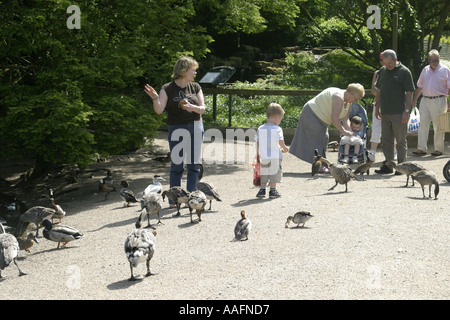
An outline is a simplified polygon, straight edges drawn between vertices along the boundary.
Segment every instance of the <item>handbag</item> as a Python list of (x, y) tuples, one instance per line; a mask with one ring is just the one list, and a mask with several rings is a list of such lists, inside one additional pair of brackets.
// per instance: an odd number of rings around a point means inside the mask
[(259, 156), (255, 156), (255, 157), (253, 160), (252, 166), (253, 168), (253, 185), (259, 187), (261, 186), (261, 165)]
[(417, 132), (420, 125), (420, 116), (419, 111), (417, 107), (414, 107), (411, 112), (410, 115), (407, 125), (407, 132), (409, 133), (413, 133)]

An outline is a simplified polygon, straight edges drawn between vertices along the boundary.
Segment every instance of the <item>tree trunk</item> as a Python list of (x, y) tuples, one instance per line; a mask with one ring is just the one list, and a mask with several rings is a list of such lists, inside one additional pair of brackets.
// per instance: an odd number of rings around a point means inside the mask
[(441, 36), (442, 36), (444, 27), (445, 27), (446, 20), (450, 12), (450, 0), (446, 0), (444, 7), (444, 8), (441, 13), (439, 22), (438, 26), (433, 34), (433, 40), (431, 49), (439, 49), (439, 45)]

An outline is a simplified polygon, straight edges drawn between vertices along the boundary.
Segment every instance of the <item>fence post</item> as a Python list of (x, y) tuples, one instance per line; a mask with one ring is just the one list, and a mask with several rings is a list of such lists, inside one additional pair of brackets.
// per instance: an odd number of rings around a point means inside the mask
[(216, 121), (216, 117), (217, 101), (217, 94), (214, 93), (213, 96), (213, 120)]
[(231, 116), (232, 108), (232, 94), (229, 94), (229, 112), (228, 127), (231, 127), (232, 125), (232, 114)]

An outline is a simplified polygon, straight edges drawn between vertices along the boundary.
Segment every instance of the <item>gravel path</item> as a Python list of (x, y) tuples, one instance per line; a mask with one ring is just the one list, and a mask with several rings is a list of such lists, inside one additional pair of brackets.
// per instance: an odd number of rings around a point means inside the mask
[[(252, 170), (247, 157), (245, 163), (221, 164), (205, 164), (204, 180), (212, 181), (220, 191), (223, 202), (212, 202), (212, 210), (203, 213), (202, 221), (191, 224), (188, 209), (183, 208), (181, 217), (173, 217), (175, 210), (165, 207), (162, 212), (162, 225), (158, 227), (156, 252), (151, 262), (151, 269), (156, 275), (145, 278), (145, 264), (140, 264), (134, 273), (142, 280), (129, 282), (130, 272), (123, 248), (126, 235), (133, 229), (140, 205), (125, 207), (118, 193), (112, 193), (107, 201), (96, 189), (96, 181), (104, 176), (103, 171), (70, 186), (76, 191), (61, 193), (58, 201), (67, 213), (62, 223), (78, 228), (85, 238), (70, 243), (62, 249), (56, 249), (56, 244), (41, 238), (40, 243), (33, 246), (30, 253), (20, 251), (19, 266), (29, 274), (20, 278), (14, 264), (1, 273), (8, 278), (0, 282), (0, 299), (165, 299), (236, 300), (287, 299), (450, 299), (449, 210), (449, 183), (443, 178), (442, 169), (449, 157), (416, 157), (409, 154), (409, 160), (417, 161), (437, 174), (441, 186), (438, 200), (423, 198), (420, 186), (405, 188), (406, 176), (379, 176), (373, 172), (362, 181), (351, 181), (346, 194), (342, 185), (328, 191), (335, 181), (327, 174), (315, 179), (311, 178), (309, 165), (287, 154), (283, 163), (284, 179), (278, 189), (283, 196), (278, 199), (255, 199), (257, 189), (252, 186)], [(94, 164), (90, 169), (111, 169), (117, 187), (121, 179), (129, 180), (131, 190), (139, 195), (150, 182), (155, 173), (169, 179), (169, 164), (155, 161), (143, 151), (131, 155), (108, 158), (106, 162)], [(232, 242), (234, 226), (240, 216), (241, 209), (246, 211), (254, 226), (248, 241)], [(302, 228), (284, 227), (287, 217), (300, 210), (308, 211), (315, 216)], [(161, 133), (155, 144), (160, 154), (167, 151), (165, 133)], [(236, 143), (235, 152), (248, 151), (248, 144)], [(337, 153), (329, 151), (329, 159), (335, 162)], [(211, 147), (212, 143), (205, 143), (204, 148)], [(383, 160), (380, 152), (377, 160)], [(373, 168), (381, 166), (378, 161)]]

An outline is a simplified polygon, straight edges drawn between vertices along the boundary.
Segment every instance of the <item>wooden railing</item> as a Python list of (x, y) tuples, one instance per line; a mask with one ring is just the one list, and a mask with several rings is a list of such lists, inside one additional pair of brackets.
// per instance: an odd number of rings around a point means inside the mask
[[(217, 87), (215, 88), (203, 88), (202, 90), (205, 95), (209, 94), (213, 95), (213, 120), (216, 121), (217, 97), (218, 94), (224, 94), (229, 96), (228, 107), (228, 127), (232, 127), (232, 95), (241, 95), (250, 96), (261, 95), (272, 96), (270, 95), (279, 96), (315, 96), (323, 90), (294, 90), (272, 89), (236, 89), (224, 87)], [(372, 95), (370, 90), (365, 90), (365, 96)]]

